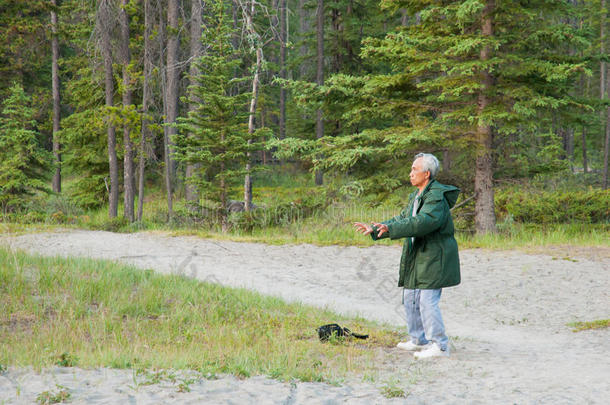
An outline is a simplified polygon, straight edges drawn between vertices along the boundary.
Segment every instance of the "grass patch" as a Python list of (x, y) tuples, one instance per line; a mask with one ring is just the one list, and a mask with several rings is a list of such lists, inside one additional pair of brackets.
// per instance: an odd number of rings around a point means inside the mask
[(400, 387), (401, 381), (396, 379), (388, 381), (381, 387), (381, 393), (387, 398), (405, 398), (409, 395), (404, 389)]
[(610, 319), (603, 319), (601, 320), (589, 321), (581, 322), (577, 322), (569, 323), (568, 326), (572, 327), (574, 332), (578, 332), (586, 330), (604, 329), (610, 327)]
[(70, 400), (71, 396), (69, 392), (66, 388), (60, 385), (56, 385), (57, 391), (45, 391), (39, 394), (36, 399), (37, 403), (43, 405), (60, 403), (65, 402)]
[[(332, 381), (352, 373), (359, 373), (374, 369), (376, 348), (392, 347), (399, 337), (397, 332), (360, 319), (347, 318), (322, 310), (298, 304), (291, 304), (242, 289), (233, 289), (174, 275), (161, 275), (106, 261), (86, 259), (36, 257), (0, 248), (0, 365), (46, 367), (59, 364), (65, 366), (147, 369), (192, 369), (207, 375), (229, 373), (241, 377), (264, 375), (283, 380)], [(370, 334), (368, 341), (345, 339), (327, 345), (318, 341), (316, 326), (336, 321), (355, 331)], [(188, 381), (184, 381), (183, 389), (188, 391)]]

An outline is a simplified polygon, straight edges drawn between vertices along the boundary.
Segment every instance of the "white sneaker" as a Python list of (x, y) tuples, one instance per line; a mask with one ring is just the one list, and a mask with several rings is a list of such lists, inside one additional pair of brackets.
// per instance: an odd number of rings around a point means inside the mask
[(430, 345), (424, 350), (416, 353), (414, 353), (414, 358), (418, 359), (422, 359), (436, 357), (449, 357), (450, 354), (448, 346), (446, 350), (442, 351), (437, 344), (434, 343)]
[(397, 348), (408, 351), (417, 351), (422, 350), (428, 346), (426, 345), (420, 345), (416, 344), (411, 341), (408, 341), (404, 342), (400, 342), (397, 344)]

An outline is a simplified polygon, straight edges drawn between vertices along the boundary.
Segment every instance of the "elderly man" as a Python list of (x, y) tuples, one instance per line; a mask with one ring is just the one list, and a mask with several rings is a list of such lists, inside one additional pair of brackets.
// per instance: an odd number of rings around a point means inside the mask
[(409, 196), (407, 206), (399, 215), (384, 222), (368, 224), (358, 222), (354, 224), (357, 231), (370, 236), (375, 240), (388, 237), (392, 239), (406, 238), (403, 246), (400, 264), (398, 286), (403, 288), (403, 300), (406, 312), (407, 326), (410, 340), (398, 343), (397, 347), (414, 353), (415, 358), (426, 358), (442, 356), (449, 356), (449, 345), (439, 306), (442, 288), (454, 286), (460, 283), (460, 271), (457, 242), (454, 237), (454, 227), (450, 211), (457, 199), (460, 191), (457, 187), (442, 184), (436, 181), (435, 177), (439, 169), (439, 163), (436, 157), (430, 154), (421, 153), (415, 156), (410, 175), (410, 182), (418, 189)]

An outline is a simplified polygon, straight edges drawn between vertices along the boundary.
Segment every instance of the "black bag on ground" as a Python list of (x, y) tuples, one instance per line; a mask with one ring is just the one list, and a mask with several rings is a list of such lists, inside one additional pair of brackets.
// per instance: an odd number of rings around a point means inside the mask
[(365, 335), (352, 332), (347, 328), (344, 328), (335, 323), (321, 326), (317, 329), (318, 334), (321, 341), (327, 341), (334, 334), (338, 337), (342, 336), (344, 337), (348, 337), (352, 336), (356, 338), (363, 339), (367, 339), (369, 335)]

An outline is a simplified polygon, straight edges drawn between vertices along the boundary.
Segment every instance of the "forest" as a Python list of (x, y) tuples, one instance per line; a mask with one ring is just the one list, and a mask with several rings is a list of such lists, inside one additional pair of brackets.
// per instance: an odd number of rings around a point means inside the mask
[(77, 224), (108, 229), (144, 229), (166, 224), (214, 229), (221, 233), (287, 226), (309, 218), (308, 227), (341, 210), (341, 224), (383, 214), (394, 215), (410, 192), (409, 173), (414, 154), (424, 151), (436, 154), (442, 164), (439, 181), (459, 186), (462, 192), (454, 213), (459, 231), (481, 235), (512, 230), (518, 224), (582, 224), (580, 228), (607, 231), (610, 215), (608, 160), (610, 137), (610, 71), (607, 0), (52, 0), (0, 0), (0, 201), (2, 222)]

